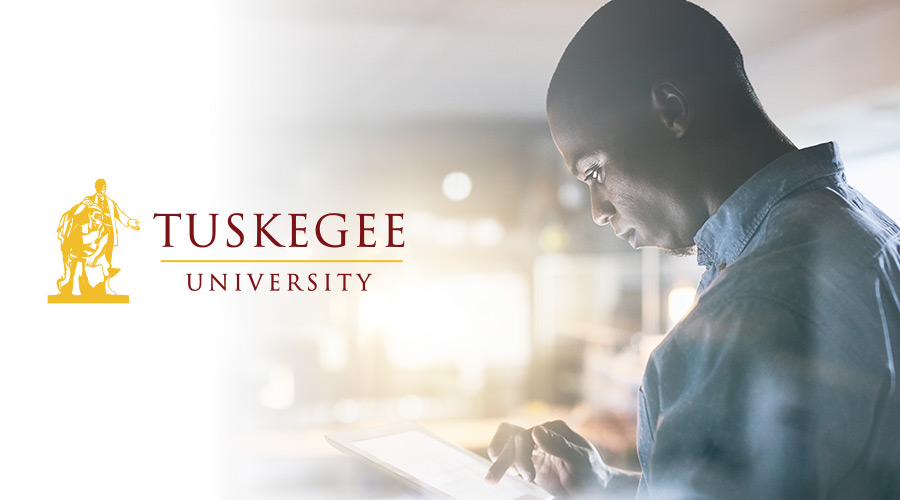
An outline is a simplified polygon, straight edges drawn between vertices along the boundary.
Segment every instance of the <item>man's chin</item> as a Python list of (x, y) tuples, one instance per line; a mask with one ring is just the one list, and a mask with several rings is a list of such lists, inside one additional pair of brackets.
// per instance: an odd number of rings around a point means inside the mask
[(696, 254), (696, 245), (692, 246), (679, 248), (659, 248), (662, 252), (668, 255), (678, 257), (682, 257), (691, 256)]
[(636, 249), (647, 248), (656, 248), (667, 255), (678, 257), (691, 256), (696, 254), (696, 245), (691, 245), (682, 247), (676, 246), (679, 242), (649, 242), (640, 240), (636, 237), (638, 236), (636, 231), (632, 231), (628, 240), (632, 247)]

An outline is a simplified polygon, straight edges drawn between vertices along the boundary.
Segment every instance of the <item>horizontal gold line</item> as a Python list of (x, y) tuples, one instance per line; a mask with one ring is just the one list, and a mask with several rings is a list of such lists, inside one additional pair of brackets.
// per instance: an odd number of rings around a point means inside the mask
[(402, 263), (404, 260), (339, 260), (317, 259), (298, 260), (284, 259), (260, 260), (221, 259), (201, 259), (197, 260), (187, 259), (162, 259), (160, 263)]

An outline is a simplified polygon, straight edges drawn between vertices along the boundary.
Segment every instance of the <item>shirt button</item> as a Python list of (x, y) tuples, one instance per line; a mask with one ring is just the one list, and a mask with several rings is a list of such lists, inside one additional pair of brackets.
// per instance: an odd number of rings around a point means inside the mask
[(720, 272), (725, 270), (726, 266), (727, 265), (723, 263), (718, 266), (718, 271)]

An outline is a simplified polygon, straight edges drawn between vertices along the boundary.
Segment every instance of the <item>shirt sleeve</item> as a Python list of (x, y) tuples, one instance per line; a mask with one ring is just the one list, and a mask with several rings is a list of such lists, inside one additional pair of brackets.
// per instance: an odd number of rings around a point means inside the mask
[(831, 482), (843, 475), (865, 444), (875, 398), (864, 390), (866, 380), (859, 380), (820, 355), (822, 338), (813, 323), (803, 314), (764, 298), (731, 296), (715, 304), (699, 305), (680, 327), (676, 337), (668, 339), (653, 355), (645, 376), (641, 415), (651, 443), (643, 463), (642, 492), (654, 498), (824, 498)]
[(107, 198), (112, 206), (113, 208), (113, 217), (120, 221), (122, 224), (127, 225), (131, 218), (124, 213), (118, 204), (111, 199)]

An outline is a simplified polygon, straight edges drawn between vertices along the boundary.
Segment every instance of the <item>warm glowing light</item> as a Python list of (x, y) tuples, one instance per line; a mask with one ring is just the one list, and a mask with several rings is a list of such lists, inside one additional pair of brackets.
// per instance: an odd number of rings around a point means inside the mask
[(283, 410), (293, 406), (295, 395), (295, 380), (292, 368), (286, 365), (280, 364), (273, 364), (269, 370), (267, 380), (260, 389), (258, 393), (258, 399), (261, 405), (267, 408), (275, 410)]
[(568, 245), (568, 233), (566, 229), (559, 225), (550, 225), (541, 229), (538, 235), (539, 248), (546, 253), (558, 253), (566, 249)]
[(670, 327), (673, 326), (683, 318), (690, 310), (693, 307), (696, 290), (692, 287), (676, 287), (669, 292), (668, 297), (668, 317)]
[(395, 368), (416, 370), (453, 366), (458, 368), (467, 385), (478, 386), (487, 366), (523, 366), (530, 358), (530, 346), (528, 342), (530, 316), (528, 286), (524, 277), (515, 274), (499, 273), (483, 275), (474, 274), (436, 277), (412, 284), (392, 297), (388, 312), (390, 320), (387, 328), (381, 333), (389, 363)]
[(382, 330), (388, 325), (391, 313), (389, 300), (386, 294), (381, 291), (371, 291), (364, 294), (360, 297), (359, 308), (359, 318), (361, 331), (366, 332)]
[(339, 372), (345, 369), (348, 364), (348, 344), (347, 340), (340, 331), (327, 330), (319, 339), (319, 358), (322, 368), (331, 372)]
[(408, 395), (399, 399), (397, 406), (398, 415), (403, 419), (408, 420), (413, 420), (421, 418), (424, 414), (425, 410), (425, 405), (423, 400), (419, 397), (415, 395)]
[(460, 246), (465, 242), (468, 231), (468, 226), (464, 220), (458, 219), (446, 219), (438, 221), (435, 225), (435, 230), (432, 235), (436, 243), (441, 246), (451, 247)]
[(490, 218), (480, 219), (472, 223), (470, 227), (470, 236), (471, 240), (475, 245), (483, 247), (490, 247), (498, 245), (502, 240), (505, 234), (504, 228), (497, 220)]
[(465, 199), (470, 195), (472, 188), (472, 182), (470, 177), (465, 172), (450, 172), (444, 179), (442, 185), (443, 192), (448, 199), (455, 201), (460, 201)]
[(333, 411), (334, 416), (337, 421), (346, 424), (357, 422), (363, 415), (363, 408), (358, 401), (351, 399), (342, 399), (335, 404)]

